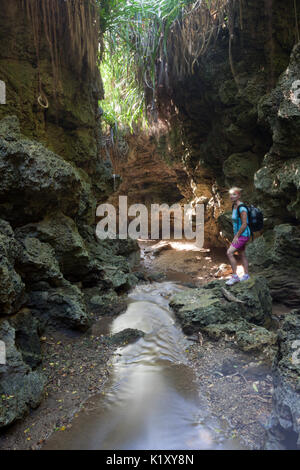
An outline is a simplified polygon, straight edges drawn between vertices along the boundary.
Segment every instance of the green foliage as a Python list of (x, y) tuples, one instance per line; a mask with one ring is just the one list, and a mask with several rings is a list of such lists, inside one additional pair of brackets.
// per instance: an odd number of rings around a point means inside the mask
[(135, 127), (144, 128), (147, 126), (145, 116), (145, 103), (143, 90), (139, 85), (136, 80), (133, 56), (132, 57), (132, 66), (130, 62), (130, 56), (126, 58), (127, 64), (121, 51), (117, 50), (111, 56), (108, 51), (108, 45), (106, 42), (106, 50), (100, 67), (101, 75), (103, 80), (105, 92), (105, 99), (101, 102), (101, 106), (104, 110), (103, 121), (111, 128), (120, 132), (133, 132)]
[[(124, 126), (128, 126), (132, 132), (134, 125), (146, 126), (146, 100), (152, 112), (156, 111), (155, 100), (158, 86), (168, 76), (169, 70), (168, 60), (171, 56), (172, 67), (179, 75), (183, 75), (187, 69), (191, 73), (199, 55), (203, 52), (213, 34), (211, 32), (208, 41), (205, 35), (215, 20), (209, 10), (220, 12), (227, 0), (103, 0), (99, 0), (102, 32), (104, 30), (104, 54), (101, 69), (106, 95), (105, 101), (101, 104), (105, 112), (117, 119)], [(215, 27), (220, 28), (220, 21)]]
[(101, 104), (106, 114), (118, 121), (121, 128), (129, 128), (132, 133), (134, 126), (146, 127), (145, 85), (155, 91), (156, 77), (155, 67), (159, 49), (162, 45), (166, 49), (166, 40), (171, 24), (180, 15), (185, 4), (191, 1), (165, 0), (111, 0), (107, 2), (100, 2), (100, 12), (102, 28), (105, 32), (104, 40), (105, 50), (100, 69), (104, 84), (105, 94), (105, 99)]

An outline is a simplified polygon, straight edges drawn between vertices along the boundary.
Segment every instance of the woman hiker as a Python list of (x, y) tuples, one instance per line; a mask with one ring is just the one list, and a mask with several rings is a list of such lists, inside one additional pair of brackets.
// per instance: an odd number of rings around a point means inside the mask
[[(234, 187), (229, 190), (230, 198), (233, 203), (232, 219), (233, 225), (234, 237), (230, 246), (227, 251), (227, 255), (233, 272), (232, 277), (225, 283), (228, 285), (232, 285), (237, 282), (249, 280), (248, 267), (248, 261), (245, 252), (245, 247), (250, 238), (251, 234), (250, 230), (247, 210), (244, 206), (240, 208), (240, 216), (239, 218), (237, 209), (240, 204), (242, 204), (241, 197), (242, 188)], [(235, 250), (239, 252), (241, 256), (241, 260), (244, 270), (244, 274), (240, 279), (237, 273), (237, 262), (234, 255)]]

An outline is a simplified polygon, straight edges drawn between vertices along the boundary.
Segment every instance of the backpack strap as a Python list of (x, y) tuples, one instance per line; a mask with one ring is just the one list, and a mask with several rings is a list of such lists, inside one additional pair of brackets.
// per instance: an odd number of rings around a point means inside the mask
[[(250, 213), (249, 209), (246, 204), (243, 203), (241, 204), (237, 207), (237, 212), (239, 217), (241, 218), (240, 212), (240, 208), (243, 207), (245, 207), (247, 211), (249, 223), (250, 221)], [(248, 228), (249, 226), (250, 233), (252, 240), (252, 242), (254, 238), (253, 233), (251, 229), (250, 224), (247, 224)]]

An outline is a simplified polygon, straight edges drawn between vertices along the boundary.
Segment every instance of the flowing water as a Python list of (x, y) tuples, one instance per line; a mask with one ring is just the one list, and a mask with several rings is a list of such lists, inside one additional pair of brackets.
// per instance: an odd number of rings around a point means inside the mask
[(116, 351), (109, 380), (102, 395), (94, 397), (87, 402), (85, 408), (72, 423), (72, 428), (62, 433), (55, 433), (49, 440), (43, 449), (108, 449), (112, 450), (155, 449), (237, 449), (242, 447), (239, 443), (226, 438), (226, 431), (212, 415), (204, 397), (199, 396), (193, 370), (189, 365), (186, 354), (186, 349), (190, 344), (180, 328), (176, 325), (173, 313), (168, 306), (168, 300), (171, 294), (183, 288), (174, 282), (166, 282), (138, 285), (129, 295), (127, 310), (113, 321), (110, 327), (112, 334), (127, 328), (134, 328), (144, 331), (145, 335), (137, 341), (120, 348)]

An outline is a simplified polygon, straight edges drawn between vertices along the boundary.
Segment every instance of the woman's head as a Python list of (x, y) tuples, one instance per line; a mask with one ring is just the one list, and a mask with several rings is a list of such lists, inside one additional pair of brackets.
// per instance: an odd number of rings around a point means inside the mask
[(241, 198), (242, 188), (236, 187), (232, 187), (229, 191), (229, 195), (232, 202), (234, 202), (240, 199)]

